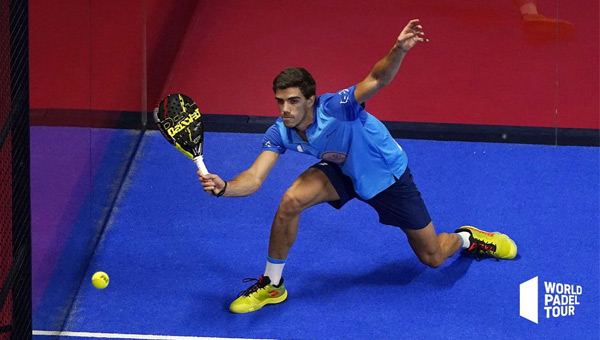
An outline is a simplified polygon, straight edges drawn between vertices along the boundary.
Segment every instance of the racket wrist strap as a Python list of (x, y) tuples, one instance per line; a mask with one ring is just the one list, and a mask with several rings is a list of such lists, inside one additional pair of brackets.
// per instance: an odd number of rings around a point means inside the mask
[(215, 195), (216, 197), (220, 197), (223, 196), (226, 190), (228, 182), (226, 181), (224, 181), (225, 185), (224, 185), (223, 189), (216, 194)]

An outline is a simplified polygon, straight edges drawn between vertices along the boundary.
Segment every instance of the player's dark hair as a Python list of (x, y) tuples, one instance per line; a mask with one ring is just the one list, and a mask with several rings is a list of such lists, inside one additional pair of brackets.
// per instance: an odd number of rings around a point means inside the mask
[(306, 69), (298, 67), (288, 67), (276, 76), (273, 82), (273, 90), (275, 93), (277, 89), (281, 90), (293, 87), (298, 87), (306, 98), (310, 98), (311, 96), (316, 95), (316, 84), (314, 79), (310, 73)]

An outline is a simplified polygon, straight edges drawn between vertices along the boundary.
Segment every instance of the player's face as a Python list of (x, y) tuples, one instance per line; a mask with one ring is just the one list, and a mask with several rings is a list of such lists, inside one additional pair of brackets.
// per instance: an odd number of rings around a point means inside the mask
[(313, 118), (313, 106), (315, 98), (314, 95), (307, 99), (298, 87), (291, 87), (293, 88), (281, 89), (277, 89), (275, 95), (276, 100), (278, 104), (280, 114), (282, 118), (284, 125), (289, 128), (296, 128), (304, 131), (312, 122)]

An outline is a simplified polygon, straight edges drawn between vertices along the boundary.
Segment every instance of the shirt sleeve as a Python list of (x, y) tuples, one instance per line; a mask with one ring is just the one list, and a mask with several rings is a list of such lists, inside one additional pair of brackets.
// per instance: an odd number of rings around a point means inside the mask
[(355, 84), (354, 86), (341, 90), (334, 94), (330, 94), (324, 99), (323, 108), (327, 114), (341, 120), (356, 120), (359, 116), (360, 112), (364, 110), (362, 106), (358, 104), (355, 98), (354, 93), (356, 86)]
[(262, 151), (272, 151), (281, 154), (285, 153), (286, 149), (283, 142), (278, 125), (279, 124), (275, 123), (266, 131), (263, 137), (262, 144)]

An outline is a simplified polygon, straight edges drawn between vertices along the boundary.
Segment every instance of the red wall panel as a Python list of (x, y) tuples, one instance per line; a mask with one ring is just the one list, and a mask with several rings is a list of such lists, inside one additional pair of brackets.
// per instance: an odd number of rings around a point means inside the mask
[(87, 1), (56, 0), (51, 2), (39, 0), (32, 0), (29, 5), (30, 23), (30, 102), (32, 108), (89, 108), (90, 102), (90, 7)]
[[(184, 0), (168, 2), (156, 0), (106, 1), (76, 1), (60, 0), (54, 1), (30, 0), (30, 39), (31, 107), (35, 109), (53, 108), (128, 111), (141, 111), (143, 82), (146, 75), (148, 96), (152, 106), (167, 77), (195, 8), (196, 1)], [(144, 55), (147, 60), (148, 74), (144, 75)], [(144, 29), (146, 38), (144, 45)]]
[(449, 0), (429, 1), (303, 1), (301, 6), (274, 0), (251, 2), (230, 0), (199, 2), (109, 1), (87, 3), (61, 1), (49, 2), (31, 1), (32, 108), (89, 108), (97, 110), (140, 110), (142, 106), (143, 56), (143, 26), (147, 29), (148, 97), (150, 105), (168, 92), (184, 92), (195, 98), (205, 113), (277, 115), (270, 88), (273, 77), (286, 66), (305, 66), (317, 78), (318, 92), (333, 91), (353, 84), (364, 78), (374, 63), (388, 51), (402, 27), (410, 18), (420, 18), (431, 41), (415, 48), (407, 57), (396, 80), (368, 103), (368, 109), (383, 120), (552, 127), (599, 128), (599, 8), (597, 0), (566, 2), (537, 1), (539, 12), (549, 17), (559, 17), (575, 24), (575, 34), (567, 39), (537, 38), (525, 30), (518, 7), (510, 0), (458, 2)]

